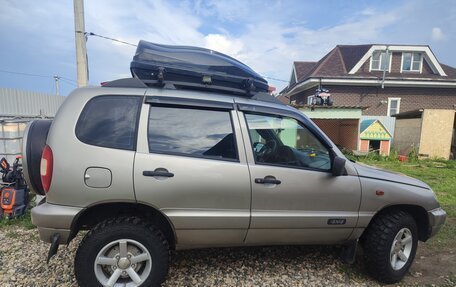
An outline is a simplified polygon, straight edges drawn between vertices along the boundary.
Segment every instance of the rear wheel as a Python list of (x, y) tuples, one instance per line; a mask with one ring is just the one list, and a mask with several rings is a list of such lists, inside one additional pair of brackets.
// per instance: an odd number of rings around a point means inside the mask
[(75, 275), (80, 286), (159, 286), (164, 280), (168, 272), (169, 258), (169, 249), (168, 244), (162, 232), (143, 220), (133, 217), (126, 217), (108, 220), (99, 224), (85, 236), (78, 249), (75, 260)]
[(367, 229), (363, 239), (364, 253), (364, 259), (368, 271), (372, 277), (383, 283), (389, 284), (398, 282), (402, 279), (409, 269), (415, 257), (418, 241), (417, 227), (414, 218), (409, 214), (403, 211), (397, 210), (391, 210), (376, 216)]

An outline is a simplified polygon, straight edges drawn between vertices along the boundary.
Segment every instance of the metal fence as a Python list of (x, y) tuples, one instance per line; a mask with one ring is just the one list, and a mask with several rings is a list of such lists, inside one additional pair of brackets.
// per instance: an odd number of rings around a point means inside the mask
[(9, 162), (12, 162), (16, 156), (21, 154), (22, 140), (23, 134), (27, 123), (33, 119), (42, 118), (53, 118), (66, 97), (7, 88), (0, 88), (0, 157), (6, 157)]
[(67, 97), (34, 92), (8, 88), (0, 88), (0, 118), (5, 118), (18, 117), (25, 118), (30, 117), (34, 118), (39, 117), (54, 117), (58, 109), (65, 99)]

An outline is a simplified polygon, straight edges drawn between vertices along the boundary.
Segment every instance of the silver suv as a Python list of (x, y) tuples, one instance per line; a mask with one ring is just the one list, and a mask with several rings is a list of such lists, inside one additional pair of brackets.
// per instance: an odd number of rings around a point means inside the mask
[(170, 251), (177, 249), (256, 245), (313, 244), (337, 244), (343, 246), (342, 259), (352, 263), (359, 240), (364, 250), (364, 259), (368, 272), (382, 283), (398, 282), (408, 270), (415, 256), (418, 240), (425, 241), (437, 233), (445, 221), (446, 213), (441, 209), (431, 188), (419, 180), (348, 161), (340, 151), (314, 123), (294, 108), (276, 103), (273, 97), (246, 98), (222, 93), (148, 87), (137, 78), (110, 82), (107, 86), (76, 89), (66, 100), (53, 121), (36, 121), (29, 124), (24, 140), (24, 170), (32, 189), (47, 196), (32, 212), (32, 221), (38, 228), (41, 240), (51, 243), (49, 256), (55, 255), (59, 244), (67, 244), (82, 230), (89, 230), (80, 244), (75, 259), (75, 275), (80, 286), (158, 286), (165, 280), (168, 271)]

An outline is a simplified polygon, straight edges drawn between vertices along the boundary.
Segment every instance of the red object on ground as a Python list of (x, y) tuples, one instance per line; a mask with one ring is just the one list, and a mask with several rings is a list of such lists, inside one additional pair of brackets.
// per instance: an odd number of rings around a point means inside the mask
[(407, 156), (403, 155), (399, 155), (398, 158), (398, 160), (402, 162), (407, 161), (408, 157), (407, 159)]

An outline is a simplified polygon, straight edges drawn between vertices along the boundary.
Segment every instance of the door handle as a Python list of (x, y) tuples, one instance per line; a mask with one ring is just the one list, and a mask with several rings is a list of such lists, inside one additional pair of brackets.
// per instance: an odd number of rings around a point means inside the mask
[(169, 172), (167, 169), (162, 168), (158, 168), (153, 171), (143, 171), (143, 176), (158, 177), (174, 177), (174, 173)]
[(281, 184), (281, 181), (272, 176), (267, 176), (263, 178), (257, 178), (253, 181), (258, 184)]

